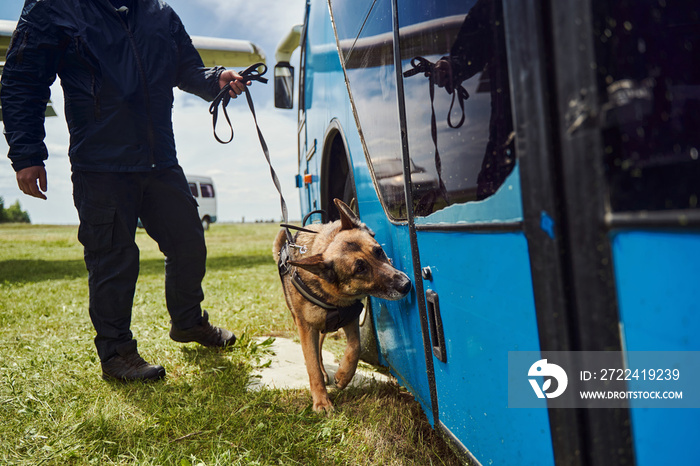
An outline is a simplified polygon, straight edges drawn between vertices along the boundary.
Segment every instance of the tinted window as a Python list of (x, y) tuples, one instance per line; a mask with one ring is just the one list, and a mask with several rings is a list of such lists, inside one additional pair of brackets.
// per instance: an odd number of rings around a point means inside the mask
[[(501, 2), (497, 0), (447, 2), (438, 0), (398, 1), (402, 70), (405, 74), (404, 83), (410, 158), (411, 186), (417, 216), (427, 215), (448, 205), (487, 198), (498, 189), (515, 165), (515, 159)], [(349, 84), (353, 104), (380, 197), (389, 215), (396, 219), (406, 219), (402, 156), (393, 50), (392, 13), (390, 0), (364, 1), (352, 8), (354, 3), (343, 0), (331, 0), (331, 7), (341, 53)], [(440, 71), (449, 66), (448, 78), (438, 79), (434, 66), (441, 61)], [(416, 73), (416, 65), (425, 67)]]
[(341, 41), (356, 38), (365, 25), (365, 20), (373, 7), (375, 2), (374, 0), (331, 0), (335, 22), (337, 38)]
[(202, 193), (202, 197), (205, 198), (212, 198), (215, 196), (213, 184), (203, 183), (201, 183), (200, 188)]
[(700, 74), (700, 8), (697, 2), (661, 0), (619, 0), (615, 2), (594, 0), (596, 50), (599, 93), (601, 97), (605, 163), (610, 187), (610, 203), (613, 210), (620, 211), (697, 208), (700, 188)]
[(405, 219), (406, 215), (399, 126), (395, 69), (393, 59), (392, 9), (390, 0), (377, 0), (373, 3), (362, 2), (359, 8), (356, 3), (343, 0), (331, 0), (331, 6), (338, 36), (338, 43), (350, 88), (352, 104), (357, 115), (365, 149), (370, 159), (376, 185), (387, 213), (395, 219)]
[(194, 197), (199, 197), (198, 191), (196, 183), (188, 183), (191, 192)]
[(404, 81), (414, 209), (417, 216), (426, 216), (449, 205), (484, 199), (495, 193), (516, 164), (501, 0), (452, 2), (434, 1), (404, 2), (399, 14), (402, 65)]

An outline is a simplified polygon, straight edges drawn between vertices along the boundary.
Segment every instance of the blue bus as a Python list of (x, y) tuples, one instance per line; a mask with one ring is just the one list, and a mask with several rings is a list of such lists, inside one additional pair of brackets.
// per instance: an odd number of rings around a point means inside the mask
[[(560, 408), (550, 399), (540, 408), (509, 408), (508, 353), (521, 351), (582, 353), (651, 351), (700, 352), (700, 206), (700, 4), (654, 0), (307, 0), (303, 24), (294, 27), (277, 49), (275, 105), (292, 109), (295, 93), (298, 101), (298, 176), (302, 212), (311, 222), (336, 219), (332, 199), (341, 198), (356, 210), (398, 268), (413, 277), (414, 291), (400, 302), (371, 299), (361, 322), (364, 359), (386, 367), (417, 399), (432, 424), (469, 463), (513, 465), (622, 465), (699, 464), (700, 412), (696, 409), (648, 408), (631, 399), (618, 407), (596, 409)], [(294, 66), (288, 62), (295, 47), (300, 47), (300, 62)]]

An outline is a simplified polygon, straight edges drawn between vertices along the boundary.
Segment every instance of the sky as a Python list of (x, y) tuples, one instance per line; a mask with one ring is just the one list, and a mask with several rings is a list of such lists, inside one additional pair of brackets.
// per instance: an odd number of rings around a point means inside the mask
[[(235, 132), (234, 141), (222, 146), (213, 137), (208, 102), (175, 89), (173, 123), (179, 162), (187, 174), (212, 177), (217, 188), (218, 220), (224, 222), (267, 220), (279, 221), (281, 217), (279, 196), (270, 177), (270, 173), (259, 143), (252, 118), (244, 98), (232, 100), (228, 108)], [(296, 110), (274, 109), (272, 79), (275, 47), (292, 26), (302, 22), (305, 0), (261, 0), (254, 2), (238, 0), (168, 0), (168, 4), (178, 13), (190, 35), (249, 40), (263, 49), (267, 59), (269, 84), (253, 83), (250, 89), (259, 123), (270, 150), (270, 158), (280, 180), (291, 220), (301, 218), (298, 191), (295, 187), (294, 177), (297, 172)], [(78, 217), (73, 204), (68, 155), (69, 137), (64, 117), (62, 91), (58, 81), (51, 87), (53, 104), (59, 116), (46, 119), (46, 144), (50, 153), (46, 165), (48, 181), (47, 201), (23, 195), (17, 186), (14, 171), (7, 156), (8, 147), (4, 137), (0, 138), (0, 194), (6, 207), (19, 200), (21, 208), (28, 212), (33, 224), (78, 224)], [(25, 0), (1, 0), (0, 5), (0, 19), (17, 21)], [(227, 138), (228, 127), (219, 126), (220, 137)], [(292, 64), (298, 64), (299, 51), (292, 56)]]

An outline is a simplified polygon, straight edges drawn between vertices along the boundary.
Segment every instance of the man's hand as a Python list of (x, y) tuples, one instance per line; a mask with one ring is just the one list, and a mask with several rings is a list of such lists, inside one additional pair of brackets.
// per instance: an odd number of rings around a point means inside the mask
[(17, 182), (19, 187), (22, 192), (30, 196), (39, 198), (44, 200), (48, 198), (43, 193), (47, 191), (47, 176), (45, 168), (42, 166), (33, 166), (22, 169), (16, 173)]
[(435, 83), (440, 87), (444, 87), (448, 93), (452, 93), (454, 88), (453, 81), (452, 70), (452, 66), (448, 60), (441, 59), (436, 62), (434, 69), (434, 75)]
[(239, 95), (244, 92), (246, 84), (250, 86), (251, 82), (244, 83), (243, 78), (236, 72), (232, 70), (224, 70), (219, 77), (219, 81), (220, 89), (223, 89), (227, 84), (231, 84), (231, 90), (229, 94), (232, 98), (236, 98), (238, 94)]

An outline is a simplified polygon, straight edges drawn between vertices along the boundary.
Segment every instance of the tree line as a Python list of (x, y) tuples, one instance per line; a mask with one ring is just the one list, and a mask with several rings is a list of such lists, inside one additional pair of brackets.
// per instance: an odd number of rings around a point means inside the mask
[(0, 196), (0, 223), (31, 223), (30, 219), (29, 214), (21, 209), (20, 204), (18, 200), (13, 204), (6, 208), (4, 203), (4, 199)]

